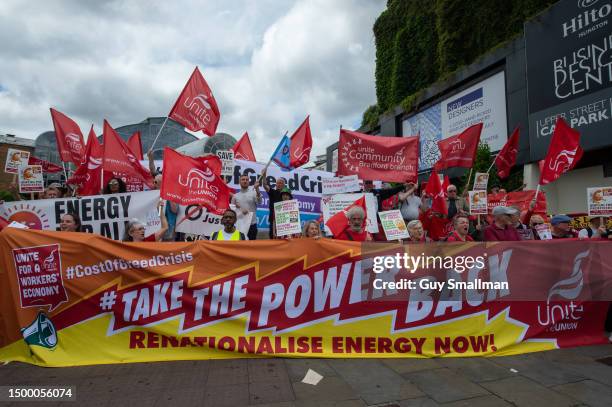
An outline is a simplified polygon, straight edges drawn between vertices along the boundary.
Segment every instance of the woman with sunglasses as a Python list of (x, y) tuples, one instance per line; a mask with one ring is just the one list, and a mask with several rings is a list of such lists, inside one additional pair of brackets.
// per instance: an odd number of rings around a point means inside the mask
[(123, 180), (119, 179), (121, 178), (113, 177), (115, 178), (110, 179), (106, 186), (104, 187), (103, 194), (109, 194), (122, 193), (126, 192), (126, 186)]

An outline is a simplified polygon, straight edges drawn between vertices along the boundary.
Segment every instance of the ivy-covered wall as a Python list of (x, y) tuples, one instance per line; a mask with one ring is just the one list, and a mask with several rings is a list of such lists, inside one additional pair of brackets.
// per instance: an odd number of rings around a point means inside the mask
[(374, 25), (376, 48), (376, 83), (377, 105), (371, 106), (364, 113), (362, 125), (375, 126), (379, 115), (401, 104), (405, 107), (412, 106), (411, 102), (419, 92), (465, 65), (469, 65), (486, 52), (522, 33), (524, 21), (558, 0), (388, 0), (387, 8), (379, 17)]

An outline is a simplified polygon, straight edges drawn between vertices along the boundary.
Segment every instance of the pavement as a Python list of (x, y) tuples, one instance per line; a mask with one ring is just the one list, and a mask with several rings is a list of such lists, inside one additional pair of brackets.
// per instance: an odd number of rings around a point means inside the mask
[[(612, 345), (600, 345), (504, 357), (479, 358), (393, 359), (294, 359), (272, 358), (120, 364), (61, 368), (44, 368), (18, 363), (0, 366), (0, 385), (76, 385), (77, 403), (48, 402), (43, 405), (118, 406), (255, 406), (280, 407), (300, 406), (343, 407), (371, 406), (388, 407), (432, 406), (612, 406)], [(301, 383), (310, 368), (324, 377), (317, 385)], [(41, 406), (41, 402), (30, 403), (20, 402), (14, 406)]]

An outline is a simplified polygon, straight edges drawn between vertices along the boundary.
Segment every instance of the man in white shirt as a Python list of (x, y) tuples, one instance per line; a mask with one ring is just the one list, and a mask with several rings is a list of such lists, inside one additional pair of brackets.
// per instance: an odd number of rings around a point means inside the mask
[(248, 215), (249, 211), (253, 213), (249, 230), (247, 234), (249, 240), (256, 240), (257, 236), (257, 227), (258, 223), (256, 213), (257, 205), (263, 201), (259, 189), (259, 183), (255, 181), (253, 189), (249, 189), (250, 180), (248, 175), (241, 175), (239, 182), (241, 188), (239, 192), (236, 193), (232, 196), (231, 203), (235, 205), (238, 210), (242, 212), (243, 215)]
[(601, 217), (591, 217), (589, 221), (590, 225), (588, 228), (583, 229), (579, 231), (578, 238), (608, 238), (608, 233), (605, 226), (601, 224)]

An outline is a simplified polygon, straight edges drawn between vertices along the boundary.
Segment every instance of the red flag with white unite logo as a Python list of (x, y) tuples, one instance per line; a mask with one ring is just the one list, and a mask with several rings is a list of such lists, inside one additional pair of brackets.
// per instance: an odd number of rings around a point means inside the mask
[(431, 207), (432, 211), (442, 214), (447, 215), (448, 213), (445, 196), (445, 192), (442, 187), (439, 176), (435, 170), (433, 170), (427, 183), (425, 190), (432, 198), (432, 205)]
[(436, 164), (434, 168), (438, 171), (452, 167), (458, 167), (471, 168), (475, 158), (480, 137), (483, 126), (482, 122), (469, 127), (461, 133), (438, 142), (441, 157)]
[(232, 148), (235, 155), (235, 159), (247, 160), (248, 161), (256, 162), (255, 155), (247, 132), (245, 132), (241, 138)]
[(556, 180), (564, 173), (569, 171), (575, 167), (583, 155), (583, 151), (580, 145), (580, 133), (576, 130), (569, 127), (565, 121), (560, 117), (558, 117), (548, 151), (542, 166), (539, 184), (545, 185)]
[(394, 137), (372, 136), (352, 131), (341, 129), (338, 150), (338, 175), (350, 175), (357, 174), (361, 180), (377, 180), (393, 182), (416, 182), (417, 176), (419, 149), (419, 137)]
[(192, 131), (201, 131), (206, 135), (211, 136), (215, 134), (220, 117), (220, 113), (215, 99), (210, 88), (197, 67), (196, 67), (185, 87), (179, 96), (170, 112), (168, 117), (180, 123), (188, 129)]
[(31, 155), (29, 158), (28, 164), (31, 165), (41, 165), (42, 167), (43, 172), (50, 173), (55, 173), (63, 171), (62, 167), (45, 160), (40, 159)]
[(221, 214), (229, 207), (230, 190), (221, 177), (200, 159), (183, 155), (166, 146), (163, 157), (164, 161), (160, 198), (183, 205), (202, 205), (212, 213)]
[(139, 178), (152, 189), (153, 186), (153, 178), (149, 172), (142, 166), (137, 158), (127, 145), (110, 125), (105, 119), (103, 128), (104, 146), (103, 170), (106, 171), (119, 173)]
[(502, 179), (506, 178), (510, 175), (510, 170), (516, 163), (519, 141), (519, 128), (517, 127), (512, 134), (502, 149), (498, 154), (494, 161), (497, 169), (498, 176)]
[(312, 138), (309, 123), (309, 117), (308, 115), (304, 121), (293, 134), (290, 138), (290, 167), (297, 168), (307, 163), (308, 163), (312, 146)]
[(100, 174), (102, 170), (102, 164), (104, 151), (97, 138), (92, 126), (90, 130), (87, 142), (85, 157), (85, 162), (79, 166), (71, 178), (66, 183), (77, 186), (79, 195), (84, 196), (95, 195), (99, 194), (102, 187), (101, 185)]
[(78, 166), (84, 161), (84, 142), (82, 133), (78, 125), (71, 119), (62, 113), (52, 108), (50, 108), (51, 115), (55, 131), (57, 146), (60, 157), (63, 162), (71, 162)]
[(141, 135), (140, 131), (137, 131), (132, 134), (128, 140), (126, 144), (138, 159), (139, 160), (143, 160), (143, 153), (142, 148)]

